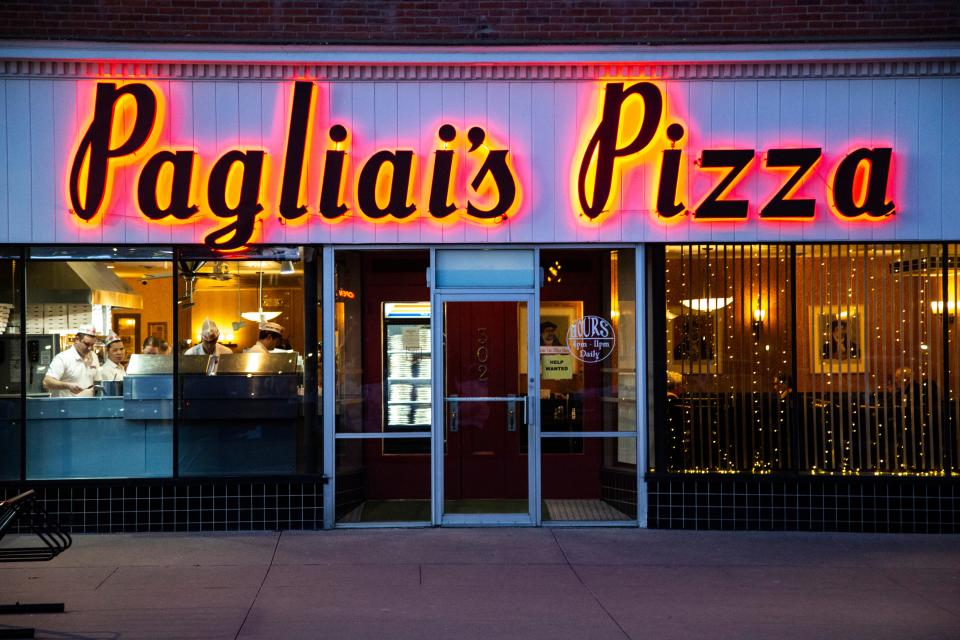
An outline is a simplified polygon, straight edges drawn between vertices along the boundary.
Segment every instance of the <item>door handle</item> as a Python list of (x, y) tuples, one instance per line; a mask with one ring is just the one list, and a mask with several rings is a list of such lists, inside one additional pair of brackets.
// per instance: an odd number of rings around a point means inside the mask
[(452, 405), (450, 410), (449, 421), (449, 430), (451, 433), (458, 432), (458, 426), (457, 411), (454, 405)]
[(523, 410), (522, 419), (525, 425), (529, 425), (528, 407), (527, 396), (511, 396), (507, 403), (507, 432), (517, 432), (518, 407), (518, 403), (522, 403)]

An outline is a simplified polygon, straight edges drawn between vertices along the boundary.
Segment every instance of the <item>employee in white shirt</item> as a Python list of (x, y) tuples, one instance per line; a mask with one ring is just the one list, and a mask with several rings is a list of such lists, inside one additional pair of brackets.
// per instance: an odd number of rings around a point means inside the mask
[(52, 397), (92, 397), (94, 393), (93, 386), (100, 378), (100, 370), (98, 360), (92, 350), (97, 341), (95, 328), (91, 326), (83, 326), (76, 330), (73, 346), (58, 354), (52, 359), (42, 383), (44, 388), (50, 391)]
[(184, 355), (221, 355), (234, 353), (229, 348), (219, 343), (220, 332), (215, 322), (207, 318), (203, 322), (201, 330), (201, 342), (191, 347), (184, 352)]
[(246, 350), (247, 353), (268, 353), (279, 345), (282, 339), (283, 327), (277, 323), (271, 322), (262, 322), (259, 326), (259, 333), (258, 340), (253, 346)]
[(123, 381), (125, 376), (125, 370), (122, 363), (125, 357), (125, 349), (121, 338), (116, 334), (111, 332), (105, 340), (106, 350), (106, 359), (101, 368), (101, 380), (108, 381)]

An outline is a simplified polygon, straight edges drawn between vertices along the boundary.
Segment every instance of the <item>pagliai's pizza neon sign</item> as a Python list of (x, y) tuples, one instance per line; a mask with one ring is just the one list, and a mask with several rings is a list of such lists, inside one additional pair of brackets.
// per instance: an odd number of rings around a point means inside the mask
[[(377, 149), (352, 168), (350, 129), (342, 123), (319, 123), (316, 114), (317, 84), (305, 80), (293, 83), (282, 151), (253, 146), (237, 146), (201, 162), (199, 149), (182, 146), (156, 147), (166, 116), (164, 95), (155, 84), (144, 81), (97, 81), (91, 114), (72, 153), (65, 192), (71, 214), (90, 224), (111, 208), (113, 179), (126, 166), (134, 166), (136, 210), (150, 222), (175, 223), (210, 215), (226, 222), (205, 236), (208, 246), (225, 251), (241, 248), (256, 240), (258, 225), (268, 213), (292, 224), (316, 218), (334, 224), (354, 213), (371, 222), (404, 222), (422, 215), (438, 221), (465, 220), (496, 225), (515, 216), (522, 202), (523, 190), (509, 149), (497, 144), (487, 127), (472, 125), (462, 132), (450, 124), (439, 124), (422, 179), (422, 193), (415, 193), (418, 157), (408, 148)], [(822, 147), (768, 148), (758, 163), (756, 150), (736, 148), (702, 149), (689, 172), (684, 170), (693, 151), (683, 147), (688, 134), (682, 122), (667, 122), (664, 88), (654, 82), (642, 81), (601, 83), (595, 122), (587, 130), (572, 168), (572, 207), (586, 223), (600, 223), (613, 213), (621, 175), (629, 178), (631, 166), (651, 162), (656, 177), (650, 204), (630, 208), (650, 210), (664, 224), (690, 214), (695, 221), (747, 220), (751, 203), (728, 195), (750, 171), (768, 171), (783, 178), (778, 191), (758, 205), (760, 219), (811, 220), (816, 216), (816, 199), (795, 196), (824, 156)], [(834, 165), (825, 186), (830, 209), (843, 220), (880, 220), (893, 214), (896, 206), (887, 198), (891, 173), (892, 148), (880, 146), (851, 149)], [(694, 205), (683, 203), (683, 181), (691, 171), (715, 173), (713, 188)], [(308, 202), (309, 163), (321, 162), (315, 202)], [(326, 126), (325, 149), (312, 152), (314, 126)], [(271, 163), (281, 163), (276, 189), (271, 191)]]

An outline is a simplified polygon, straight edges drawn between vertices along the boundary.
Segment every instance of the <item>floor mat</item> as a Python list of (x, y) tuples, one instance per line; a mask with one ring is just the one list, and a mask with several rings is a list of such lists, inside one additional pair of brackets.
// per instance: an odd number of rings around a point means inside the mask
[(630, 520), (631, 518), (602, 500), (544, 500), (545, 507), (544, 520), (561, 521), (611, 521)]

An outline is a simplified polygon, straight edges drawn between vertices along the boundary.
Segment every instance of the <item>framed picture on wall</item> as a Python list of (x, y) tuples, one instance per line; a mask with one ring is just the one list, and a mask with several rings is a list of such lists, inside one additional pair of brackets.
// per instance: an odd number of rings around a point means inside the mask
[(114, 313), (112, 317), (113, 327), (113, 331), (119, 336), (127, 354), (139, 353), (141, 333), (140, 325), (141, 319), (140, 314), (130, 314)]
[(541, 382), (541, 395), (547, 395), (551, 392), (566, 392), (574, 382), (575, 377), (579, 375), (581, 367), (580, 361), (574, 357), (567, 342), (568, 329), (583, 315), (583, 301), (550, 301), (541, 302), (538, 341)]
[(566, 343), (566, 338), (569, 327), (578, 318), (582, 317), (582, 301), (568, 301), (552, 302), (541, 302), (540, 315), (539, 336), (540, 354), (569, 354), (570, 350)]
[(712, 374), (720, 371), (722, 360), (719, 356), (722, 350), (722, 340), (723, 332), (718, 330), (720, 319), (717, 310), (693, 313), (667, 313), (667, 352), (668, 370), (686, 374)]
[(152, 336), (164, 342), (167, 342), (167, 322), (149, 322), (147, 325), (147, 329), (148, 335)]
[(810, 306), (810, 321), (812, 360), (812, 371), (817, 374), (830, 373), (858, 373), (864, 371), (863, 344), (863, 320), (862, 308), (855, 306)]

